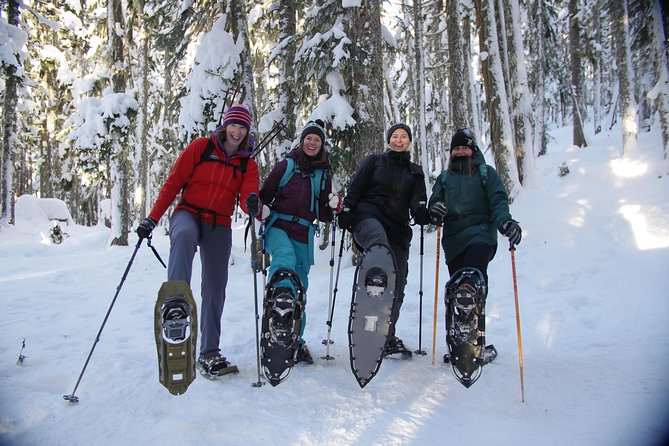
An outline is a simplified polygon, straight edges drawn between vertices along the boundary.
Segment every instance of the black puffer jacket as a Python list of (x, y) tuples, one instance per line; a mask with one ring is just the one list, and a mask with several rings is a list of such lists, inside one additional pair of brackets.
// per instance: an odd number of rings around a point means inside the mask
[(373, 217), (377, 219), (391, 232), (395, 230), (403, 233), (407, 229), (410, 217), (409, 212), (412, 216), (421, 201), (427, 202), (424, 174), (420, 166), (410, 161), (408, 152), (401, 152), (388, 151), (379, 155), (371, 155), (364, 159), (351, 181), (347, 194), (344, 200), (344, 207), (350, 209), (355, 215), (354, 225), (366, 218)]

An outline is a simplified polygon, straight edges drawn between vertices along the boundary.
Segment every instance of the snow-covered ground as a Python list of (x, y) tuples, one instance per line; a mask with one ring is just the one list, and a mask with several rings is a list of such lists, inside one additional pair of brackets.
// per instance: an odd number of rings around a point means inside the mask
[[(548, 154), (537, 160), (538, 187), (524, 189), (510, 208), (525, 232), (516, 254), (523, 348), (525, 399), (522, 403), (511, 260), (504, 241), (489, 269), (491, 284), (487, 307), (487, 341), (495, 344), (500, 355), (471, 389), (465, 389), (439, 359), (445, 350), (443, 297), (438, 299), (436, 364), (432, 364), (432, 322), (434, 316), (436, 233), (425, 234), (422, 346), (429, 355), (408, 360), (386, 359), (374, 381), (361, 390), (350, 371), (346, 332), (353, 269), (348, 252), (344, 254), (332, 330), (334, 361), (324, 361), (329, 281), (329, 249), (319, 252), (310, 279), (306, 338), (317, 361), (313, 366), (297, 366), (287, 381), (278, 386), (251, 387), (257, 381), (254, 302), (249, 253), (243, 250), (243, 222), (235, 223), (233, 255), (221, 343), (223, 354), (239, 366), (241, 373), (214, 382), (198, 377), (183, 396), (172, 396), (159, 383), (153, 328), (153, 304), (166, 272), (144, 243), (140, 248), (77, 391), (79, 404), (65, 402), (62, 395), (71, 393), (135, 246), (107, 248), (109, 229), (63, 226), (68, 236), (62, 244), (52, 244), (46, 237), (47, 222), (30, 220), (16, 226), (0, 228), (0, 292), (2, 307), (0, 338), (0, 445), (63, 445), (306, 444), (369, 445), (374, 444), (653, 445), (667, 439), (669, 336), (669, 177), (660, 177), (662, 157), (658, 132), (640, 134), (640, 153), (633, 157), (620, 157), (619, 130), (589, 137), (591, 147), (580, 149), (565, 145), (571, 138), (571, 128), (554, 130)], [(406, 299), (396, 333), (414, 350), (419, 344), (419, 231), (415, 231)], [(166, 261), (169, 241), (159, 230), (152, 242)], [(439, 278), (440, 295), (448, 274), (442, 263)], [(571, 173), (559, 178), (558, 167), (565, 161)], [(198, 297), (200, 284), (197, 280), (191, 286)], [(194, 277), (199, 277), (199, 263), (196, 259)], [(22, 364), (16, 364), (20, 353), (26, 356)]]

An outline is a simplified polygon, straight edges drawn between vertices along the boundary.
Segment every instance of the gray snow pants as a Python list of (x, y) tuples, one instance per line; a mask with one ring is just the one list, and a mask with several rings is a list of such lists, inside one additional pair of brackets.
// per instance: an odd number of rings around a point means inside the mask
[(389, 248), (393, 254), (397, 273), (395, 292), (394, 310), (392, 316), (393, 323), (389, 330), (389, 336), (395, 336), (395, 327), (399, 317), (400, 309), (402, 305), (404, 296), (404, 290), (407, 282), (408, 268), (409, 244), (404, 240), (389, 240), (385, 229), (381, 222), (374, 218), (366, 218), (361, 221), (353, 228), (352, 232), (355, 242), (365, 250), (373, 244), (380, 244)]
[(200, 356), (208, 356), (220, 353), (219, 345), (221, 330), (221, 319), (226, 296), (226, 288), (228, 277), (228, 268), (231, 251), (231, 228), (221, 225), (202, 224), (202, 237), (200, 236), (197, 218), (188, 211), (180, 210), (174, 213), (170, 221), (170, 251), (168, 265), (168, 280), (184, 280), (190, 285), (193, 261), (199, 245), (202, 270), (201, 277), (200, 334)]

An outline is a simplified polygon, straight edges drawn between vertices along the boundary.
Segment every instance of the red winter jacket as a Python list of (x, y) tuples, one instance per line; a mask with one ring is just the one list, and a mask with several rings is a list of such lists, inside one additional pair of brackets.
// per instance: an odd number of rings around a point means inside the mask
[(157, 199), (149, 215), (151, 219), (158, 221), (172, 203), (186, 182), (188, 183), (176, 208), (186, 210), (198, 216), (198, 208), (206, 211), (200, 213), (203, 223), (214, 223), (214, 212), (217, 224), (231, 227), (231, 218), (238, 195), (240, 199), (240, 204), (244, 212), (248, 213), (246, 206), (246, 198), (252, 193), (258, 193), (258, 165), (248, 152), (240, 152), (229, 156), (219, 148), (216, 138), (212, 138), (216, 147), (209, 158), (226, 159), (229, 164), (239, 166), (243, 158), (249, 158), (247, 166), (244, 174), (230, 165), (219, 162), (204, 162), (195, 168), (207, 146), (210, 138), (200, 137), (191, 142), (178, 158), (160, 191)]

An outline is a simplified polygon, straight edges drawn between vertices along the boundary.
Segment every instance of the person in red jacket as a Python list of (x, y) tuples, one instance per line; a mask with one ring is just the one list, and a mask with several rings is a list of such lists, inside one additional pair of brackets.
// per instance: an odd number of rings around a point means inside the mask
[[(168, 280), (183, 280), (190, 284), (194, 256), (199, 247), (202, 266), (200, 320), (200, 345), (197, 366), (206, 374), (215, 375), (231, 364), (220, 353), (221, 318), (225, 301), (232, 241), (231, 232), (231, 217), (238, 199), (243, 211), (253, 216), (257, 215), (258, 209), (248, 209), (247, 199), (258, 194), (258, 165), (250, 156), (252, 151), (250, 140), (251, 114), (245, 105), (234, 104), (225, 112), (222, 125), (215, 129), (210, 137), (200, 137), (191, 142), (179, 156), (161, 189), (149, 216), (141, 221), (136, 231), (140, 238), (148, 238), (157, 223), (181, 191), (181, 196), (170, 220), (170, 249), (168, 265)], [(248, 202), (253, 207), (254, 199)]]

